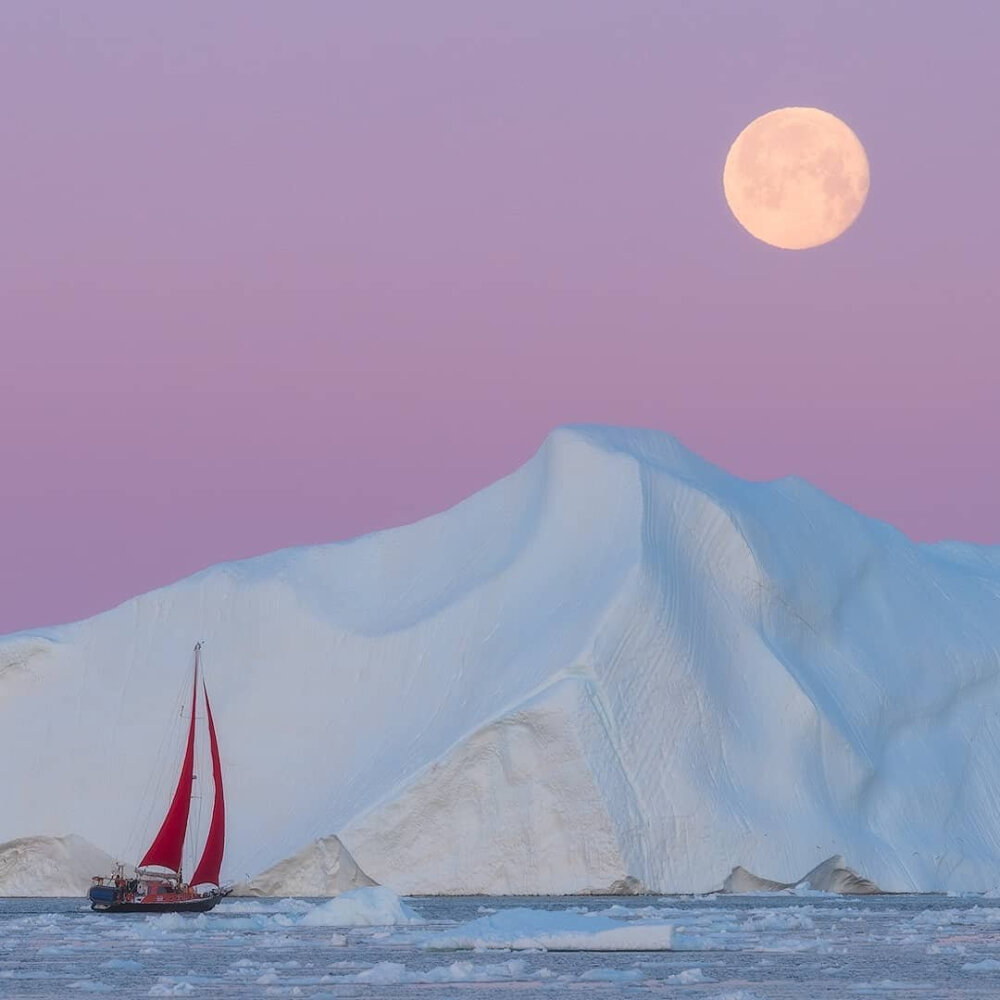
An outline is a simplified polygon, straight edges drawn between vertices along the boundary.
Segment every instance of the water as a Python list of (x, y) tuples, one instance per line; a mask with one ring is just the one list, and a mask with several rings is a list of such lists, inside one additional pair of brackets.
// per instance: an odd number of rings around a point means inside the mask
[[(228, 900), (207, 916), (93, 915), (82, 900), (0, 900), (0, 998), (62, 998), (94, 993), (118, 997), (177, 996), (258, 998), (280, 996), (312, 998), (516, 996), (526, 998), (578, 993), (596, 997), (691, 997), (754, 1000), (880, 996), (898, 998), (1000, 997), (1000, 900), (922, 896), (850, 898), (779, 896), (766, 897), (423, 898), (406, 901), (427, 923), (388, 928), (309, 926), (301, 921), (321, 904), (306, 900)], [(680, 950), (664, 952), (429, 951), (435, 935), (492, 911), (521, 906), (556, 913), (583, 909), (625, 921), (644, 918), (670, 921)]]

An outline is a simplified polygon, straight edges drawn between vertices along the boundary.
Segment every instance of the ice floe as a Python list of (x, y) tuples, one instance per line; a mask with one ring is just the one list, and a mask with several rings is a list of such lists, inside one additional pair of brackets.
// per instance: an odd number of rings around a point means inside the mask
[(1000, 960), (994, 959), (985, 959), (977, 962), (965, 963), (961, 966), (963, 971), (986, 972), (995, 972), (1000, 971)]
[(654, 920), (625, 921), (568, 910), (549, 911), (524, 908), (513, 908), (484, 916), (453, 929), (448, 929), (426, 936), (423, 946), (430, 949), (458, 950), (463, 949), (482, 950), (489, 949), (573, 951), (647, 951), (669, 950), (672, 946), (673, 927), (670, 923)]

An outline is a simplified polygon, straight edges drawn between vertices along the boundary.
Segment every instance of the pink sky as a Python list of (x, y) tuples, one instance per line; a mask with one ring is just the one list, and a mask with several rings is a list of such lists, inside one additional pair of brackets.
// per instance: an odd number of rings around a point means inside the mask
[[(0, 631), (83, 617), (214, 562), (407, 522), (452, 504), (524, 462), (555, 424), (588, 421), (659, 427), (732, 472), (755, 479), (798, 473), (864, 512), (894, 523), (915, 538), (1000, 542), (998, 278), (1000, 73), (994, 53), (1000, 14), (980, 2), (944, 6), (880, 0), (668, 3), (566, 0), (537, 3), (156, 3), (7, 1), (0, 13)], [(767, 248), (739, 229), (722, 200), (720, 173), (730, 141), (756, 114), (788, 104), (818, 105), (846, 119), (868, 148), (872, 193), (858, 223), (833, 245), (797, 254)]]

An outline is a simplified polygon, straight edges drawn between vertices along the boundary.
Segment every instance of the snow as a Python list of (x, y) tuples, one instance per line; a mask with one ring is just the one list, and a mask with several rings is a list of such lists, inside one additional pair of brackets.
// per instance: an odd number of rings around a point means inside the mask
[(626, 922), (612, 918), (580, 913), (569, 910), (550, 911), (525, 908), (515, 908), (487, 915), (453, 929), (434, 933), (426, 938), (425, 947), (437, 950), (482, 950), (486, 949), (584, 951), (648, 951), (669, 950), (672, 946), (673, 925), (660, 920), (638, 920)]
[[(399, 892), (563, 893), (599, 890), (633, 877), (654, 892), (715, 890), (736, 861), (755, 872), (796, 875), (837, 853), (884, 890), (977, 890), (996, 884), (1000, 811), (994, 780), (1000, 761), (1000, 550), (958, 544), (918, 545), (885, 524), (867, 519), (797, 479), (755, 484), (733, 478), (660, 433), (576, 426), (557, 430), (523, 468), (450, 510), (409, 526), (343, 543), (293, 549), (210, 569), (81, 623), (24, 632), (0, 640), (0, 841), (68, 830), (126, 862), (141, 856), (169, 798), (174, 762), (162, 748), (182, 745), (179, 705), (188, 690), (191, 646), (200, 638), (226, 772), (230, 833), (224, 875), (235, 882), (307, 852), (281, 874), (316, 870), (308, 845), (335, 834), (366, 876)], [(161, 773), (159, 807), (147, 806), (150, 776)]]
[(71, 835), (63, 837), (38, 836), (21, 838), (0, 844), (0, 896), (83, 896), (89, 888), (93, 875), (108, 874), (113, 859), (80, 837)]

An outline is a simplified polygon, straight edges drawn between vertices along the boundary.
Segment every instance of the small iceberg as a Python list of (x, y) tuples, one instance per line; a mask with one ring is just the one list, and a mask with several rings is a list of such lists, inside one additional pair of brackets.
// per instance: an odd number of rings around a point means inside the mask
[(419, 914), (403, 902), (392, 890), (381, 885), (360, 888), (344, 893), (317, 906), (305, 914), (298, 923), (303, 926), (342, 927), (377, 927), (425, 923)]
[(295, 897), (336, 896), (358, 888), (375, 886), (376, 882), (363, 871), (337, 836), (331, 835), (312, 842), (293, 855), (277, 863), (234, 889), (234, 896)]
[(831, 893), (861, 895), (884, 894), (883, 890), (873, 882), (849, 868), (842, 855), (833, 855), (795, 882), (781, 882), (757, 876), (740, 866), (734, 868), (723, 884), (722, 893), (735, 894), (788, 891), (797, 889)]
[(31, 836), (0, 843), (0, 896), (25, 897), (43, 896), (50, 897), (66, 897), (83, 896), (88, 892), (93, 875), (110, 870), (113, 862), (111, 857), (81, 837), (71, 835), (62, 837), (48, 836)]

